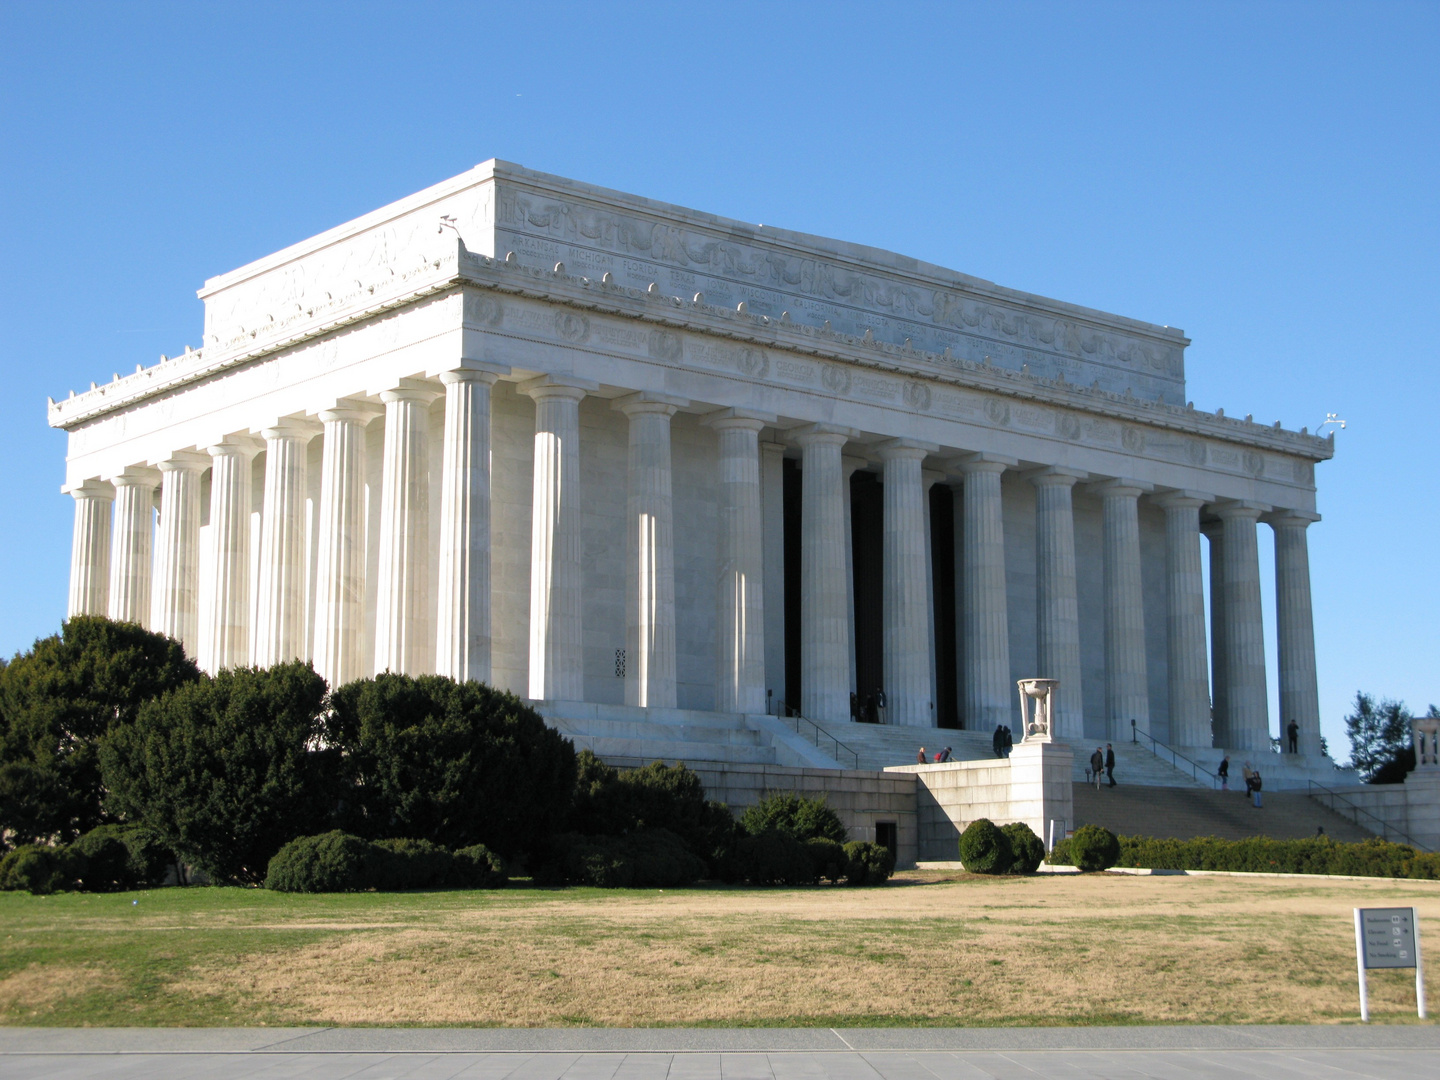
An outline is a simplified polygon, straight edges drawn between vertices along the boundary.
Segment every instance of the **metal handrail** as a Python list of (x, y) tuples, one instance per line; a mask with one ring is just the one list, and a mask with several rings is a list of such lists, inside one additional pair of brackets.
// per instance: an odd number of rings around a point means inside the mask
[(1220, 778), (1193, 760), (1179, 753), (1173, 748), (1146, 732), (1139, 731), (1135, 720), (1131, 718), (1132, 734), (1132, 743), (1138, 743), (1139, 736), (1145, 738), (1150, 744), (1147, 748), (1159, 758), (1161, 748), (1170, 755), (1172, 766), (1180, 769), (1180, 761), (1190, 768), (1193, 780), (1199, 781), (1201, 774), (1209, 778), (1216, 789), (1220, 788)]
[[(1391, 831), (1405, 843), (1422, 851), (1428, 850), (1402, 830), (1392, 825), (1384, 819), (1370, 812), (1344, 795), (1310, 779), (1307, 794), (1324, 805), (1323, 800), (1315, 794), (1316, 789), (1333, 799), (1343, 802), (1347, 808), (1355, 813), (1379, 824), (1379, 830), (1369, 825), (1370, 831), (1379, 833), (1383, 839), (1390, 841)], [(1344, 812), (1330, 804), (1327, 808), (1344, 816)], [(1357, 819), (1352, 819), (1358, 825), (1364, 825)]]
[(842, 751), (850, 755), (852, 760), (851, 767), (858, 770), (859, 756), (857, 751), (841, 742), (809, 719), (797, 713), (784, 719), (795, 721), (795, 730), (797, 735), (804, 737), (805, 733), (801, 731), (800, 726), (802, 722), (810, 728), (810, 740), (817, 749), (823, 749), (819, 738), (824, 737), (834, 746), (835, 751), (830, 754), (838, 762), (840, 761), (839, 752)]

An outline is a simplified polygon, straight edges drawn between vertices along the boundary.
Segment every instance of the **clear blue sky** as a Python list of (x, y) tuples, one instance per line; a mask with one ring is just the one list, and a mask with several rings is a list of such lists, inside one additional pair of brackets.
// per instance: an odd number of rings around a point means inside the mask
[[(1015, 287), (1185, 329), (1190, 395), (1198, 407), (1313, 428), (1332, 410), (1350, 421), (1317, 477), (1323, 522), (1310, 530), (1323, 727), (1338, 751), (1346, 702), (1361, 688), (1423, 706), (1440, 698), (1436, 413), (1440, 352), (1440, 5), (1428, 4), (740, 4), (353, 3), (9, 4), (0, 5), (0, 498), (0, 650), (8, 654), (57, 629), (64, 613), (73, 504), (61, 494), (65, 438), (45, 425), (45, 400), (200, 342), (202, 281), (493, 157), (725, 215), (881, 246)], [(1270, 643), (1274, 647), (1270, 530), (1262, 529)]]

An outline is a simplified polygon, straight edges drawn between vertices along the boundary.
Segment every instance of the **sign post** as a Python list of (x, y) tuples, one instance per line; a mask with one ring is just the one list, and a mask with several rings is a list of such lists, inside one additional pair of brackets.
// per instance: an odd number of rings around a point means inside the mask
[(1416, 991), (1418, 1016), (1426, 1019), (1426, 1004), (1421, 955), (1418, 909), (1412, 908), (1394, 908), (1354, 909), (1358, 979), (1362, 1022), (1369, 1022), (1368, 1005), (1367, 969), (1398, 968), (1413, 968), (1416, 973)]

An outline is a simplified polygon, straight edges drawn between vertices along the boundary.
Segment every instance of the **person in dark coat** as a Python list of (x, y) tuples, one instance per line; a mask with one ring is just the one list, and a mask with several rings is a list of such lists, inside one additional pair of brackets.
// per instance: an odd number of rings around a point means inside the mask
[(1098, 746), (1092, 754), (1090, 760), (1090, 770), (1091, 776), (1098, 791), (1104, 766), (1104, 755)]
[(1109, 782), (1109, 786), (1113, 788), (1117, 786), (1114, 776), (1115, 757), (1112, 744), (1106, 743), (1105, 767)]
[(1013, 738), (1011, 730), (1007, 724), (1002, 728), (1002, 757), (1009, 759), (1013, 745)]
[(1298, 737), (1299, 731), (1298, 724), (1292, 719), (1287, 728), (1288, 742), (1289, 752), (1293, 754), (1298, 752)]
[(877, 687), (874, 694), (874, 698), (877, 709), (877, 722), (881, 724), (886, 723), (886, 717), (887, 701), (885, 693), (882, 688)]
[(1263, 808), (1262, 795), (1262, 779), (1258, 769), (1253, 772), (1252, 785), (1252, 790), (1253, 808)]
[(1004, 729), (1003, 725), (997, 724), (992, 737), (992, 747), (994, 754), (998, 758), (1003, 758)]
[(1222, 759), (1217, 771), (1221, 786), (1221, 790), (1228, 790), (1229, 759), (1227, 754)]

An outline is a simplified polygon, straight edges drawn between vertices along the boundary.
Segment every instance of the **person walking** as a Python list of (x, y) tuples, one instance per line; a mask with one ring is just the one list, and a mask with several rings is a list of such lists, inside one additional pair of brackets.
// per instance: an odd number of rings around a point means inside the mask
[(1253, 771), (1253, 779), (1252, 796), (1254, 808), (1263, 808), (1262, 797), (1262, 780), (1259, 770)]
[(1220, 787), (1222, 791), (1228, 791), (1229, 759), (1227, 753), (1222, 759), (1217, 771), (1217, 774), (1220, 781)]
[(940, 759), (941, 762), (947, 763), (952, 760), (952, 749), (950, 746), (946, 746), (943, 750)]
[(1002, 741), (1002, 756), (1007, 759), (1010, 757), (1013, 744), (1013, 738), (1011, 730), (1008, 725), (1003, 726)]
[(917, 757), (917, 764), (923, 764), (927, 763), (926, 752), (925, 748), (922, 745), (919, 749)]
[(1104, 768), (1104, 756), (1098, 745), (1090, 757), (1090, 772), (1097, 791), (1099, 790)]
[(1249, 798), (1253, 792), (1255, 772), (1252, 767), (1251, 763), (1247, 761), (1243, 766), (1242, 771), (1245, 787), (1245, 793)]
[(1288, 742), (1289, 752), (1293, 754), (1298, 752), (1298, 737), (1299, 731), (1298, 724), (1292, 719), (1287, 728)]
[(1114, 776), (1115, 757), (1112, 744), (1108, 743), (1106, 745), (1105, 764), (1106, 772), (1108, 776), (1109, 785), (1112, 789), (1117, 786)]
[(992, 747), (995, 757), (1000, 758), (1004, 757), (1003, 747), (1004, 741), (1004, 729), (1003, 725), (997, 724), (992, 737)]

